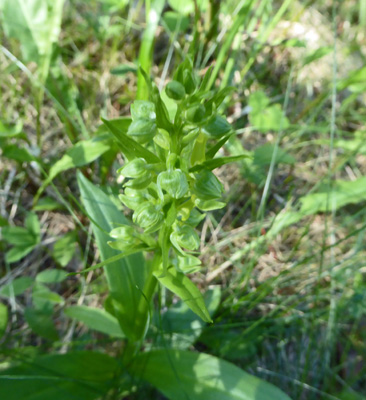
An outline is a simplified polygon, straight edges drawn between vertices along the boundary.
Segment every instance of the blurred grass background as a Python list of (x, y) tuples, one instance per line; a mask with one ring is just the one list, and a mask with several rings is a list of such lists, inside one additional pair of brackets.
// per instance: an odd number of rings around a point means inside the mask
[[(36, 287), (41, 272), (49, 268), (72, 272), (98, 260), (88, 223), (80, 210), (74, 165), (55, 176), (35, 205), (34, 198), (55, 164), (74, 143), (104, 134), (99, 117), (115, 118), (129, 114), (130, 103), (144, 92), (137, 82), (138, 62), (147, 67), (160, 88), (169, 80), (175, 68), (190, 54), (201, 76), (213, 65), (206, 88), (232, 86), (236, 88), (222, 106), (238, 133), (224, 149), (229, 156), (249, 152), (252, 157), (239, 164), (222, 167), (217, 174), (225, 186), (228, 207), (209, 215), (203, 223), (201, 257), (204, 267), (194, 280), (204, 290), (216, 284), (222, 287), (221, 302), (215, 315), (215, 323), (204, 330), (195, 345), (197, 349), (225, 358), (280, 387), (294, 399), (332, 399), (353, 400), (366, 399), (366, 291), (365, 210), (366, 190), (365, 102), (366, 96), (366, 6), (364, 0), (254, 1), (179, 1), (67, 0), (64, 5), (60, 35), (52, 50), (48, 76), (40, 74), (40, 63), (26, 60), (18, 38), (8, 34), (10, 20), (1, 25), (0, 78), (0, 226), (26, 227), (18, 235), (34, 232), (40, 239), (28, 243), (29, 252), (4, 234), (0, 242), (0, 300), (9, 308), (9, 319), (1, 344), (3, 360), (53, 348), (105, 348), (115, 352), (116, 343), (102, 334), (88, 330), (63, 313), (64, 307), (72, 304), (98, 306), (105, 296), (106, 286), (101, 273), (92, 271), (85, 277), (54, 280), (47, 286)], [(112, 145), (105, 153), (81, 166), (86, 175), (112, 196), (120, 190), (115, 171), (124, 161)], [(30, 311), (45, 296), (52, 305), (52, 325), (42, 326)], [(139, 389), (133, 398), (158, 398)]]

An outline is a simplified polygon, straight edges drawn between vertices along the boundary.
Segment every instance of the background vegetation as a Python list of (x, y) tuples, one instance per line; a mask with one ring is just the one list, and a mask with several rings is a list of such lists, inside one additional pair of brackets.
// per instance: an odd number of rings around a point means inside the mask
[[(77, 0), (51, 2), (46, 17), (35, 9), (29, 20), (23, 16), (21, 1), (0, 1), (2, 19), (0, 54), (0, 227), (0, 300), (1, 368), (8, 367), (13, 360), (30, 360), (41, 352), (94, 349), (116, 355), (120, 350), (121, 331), (86, 319), (81, 305), (102, 309), (108, 286), (100, 270), (68, 278), (67, 274), (100, 262), (87, 214), (80, 202), (75, 167), (113, 199), (121, 189), (115, 173), (124, 160), (101, 126), (100, 117), (112, 118), (128, 115), (131, 102), (146, 91), (136, 67), (143, 65), (161, 89), (171, 78), (174, 70), (189, 55), (201, 77), (212, 64), (208, 86), (236, 88), (222, 106), (238, 134), (226, 144), (224, 155), (250, 153), (251, 157), (216, 170), (226, 190), (227, 208), (209, 214), (202, 224), (200, 257), (204, 267), (193, 277), (197, 285), (213, 297), (214, 324), (205, 326), (195, 319), (180, 328), (153, 324), (147, 338), (150, 346), (168, 339), (178, 348), (187, 339), (193, 349), (221, 357), (278, 386), (293, 399), (331, 399), (354, 400), (366, 398), (366, 318), (365, 210), (366, 191), (365, 98), (366, 84), (366, 8), (364, 0), (207, 1), (171, 1)], [(137, 382), (133, 393), (114, 398), (151, 399), (163, 397), (142, 382)], [(162, 314), (179, 312), (173, 297), (162, 298)]]

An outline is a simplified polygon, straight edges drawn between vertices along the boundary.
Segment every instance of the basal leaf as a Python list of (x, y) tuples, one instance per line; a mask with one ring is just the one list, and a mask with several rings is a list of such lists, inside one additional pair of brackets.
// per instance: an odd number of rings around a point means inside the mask
[(65, 309), (64, 312), (66, 315), (84, 324), (89, 328), (109, 335), (114, 337), (123, 338), (125, 337), (122, 331), (117, 319), (105, 310), (97, 308), (85, 306), (72, 306)]
[(114, 380), (118, 370), (118, 365), (115, 359), (107, 355), (99, 353), (86, 351), (81, 351), (64, 354), (54, 354), (39, 356), (26, 363), (0, 371), (0, 393), (6, 394), (6, 400), (54, 400), (90, 400), (102, 398), (113, 386)]
[(188, 399), (203, 400), (291, 400), (288, 396), (275, 386), (245, 372), (231, 363), (207, 354), (178, 350), (169, 350), (163, 349), (144, 353), (136, 357), (130, 369), (131, 373), (147, 381), (161, 391), (170, 400), (184, 400)]
[[(161, 317), (161, 328), (163, 337), (159, 336), (156, 339), (154, 345), (157, 347), (171, 347), (179, 349), (187, 349), (201, 334), (205, 325), (205, 323), (189, 308), (185, 302), (179, 301), (168, 309)], [(206, 291), (203, 295), (207, 309), (211, 317), (212, 317), (218, 306), (220, 301), (221, 290), (219, 286), (215, 286), (214, 288)], [(159, 327), (159, 322), (157, 322), (157, 326)]]
[[(148, 319), (148, 305), (145, 298), (149, 298), (149, 293), (144, 293), (147, 280), (149, 274), (143, 257), (141, 253), (137, 253), (115, 262), (111, 263), (104, 267), (117, 318), (124, 333), (132, 340), (139, 340), (144, 335), (146, 326)], [(111, 230), (119, 225), (128, 223), (124, 216), (104, 192), (100, 189), (91, 183), (80, 173), (78, 173), (78, 181), (83, 203), (88, 214), (94, 222), (92, 226), (97, 245), (100, 252), (102, 261), (106, 260), (112, 257), (119, 256), (119, 252), (111, 248), (107, 243), (110, 239), (108, 234)]]

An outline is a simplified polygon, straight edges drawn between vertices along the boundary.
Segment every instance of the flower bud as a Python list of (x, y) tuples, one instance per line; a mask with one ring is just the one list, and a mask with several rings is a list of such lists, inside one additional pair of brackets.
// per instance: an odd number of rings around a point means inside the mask
[(195, 175), (196, 179), (194, 186), (194, 193), (199, 199), (204, 200), (210, 200), (220, 198), (222, 194), (223, 190), (223, 186), (217, 178), (210, 170), (204, 170)]
[(213, 137), (217, 139), (223, 136), (231, 131), (231, 125), (229, 124), (225, 118), (219, 115), (213, 115), (209, 120), (205, 126), (203, 128), (204, 132)]
[(144, 119), (150, 120), (154, 120), (156, 119), (155, 106), (153, 102), (141, 100), (136, 100), (131, 106), (131, 115), (133, 120)]
[(186, 111), (186, 116), (187, 120), (193, 123), (197, 123), (202, 122), (202, 121), (205, 117), (205, 114), (206, 110), (203, 104), (199, 104), (191, 107)]
[(188, 70), (184, 70), (183, 74), (183, 78), (184, 86), (186, 93), (191, 94), (193, 93), (197, 86), (197, 83), (196, 78), (193, 72), (187, 69)]
[(135, 231), (133, 227), (126, 225), (122, 225), (112, 230), (109, 235), (114, 239), (117, 239), (129, 241), (132, 239), (134, 239), (134, 235)]
[(144, 159), (140, 158), (136, 158), (129, 162), (119, 169), (118, 168), (117, 173), (129, 178), (140, 178), (147, 174), (148, 172), (148, 165)]
[(162, 172), (158, 175), (157, 183), (161, 198), (163, 195), (163, 190), (165, 190), (172, 198), (177, 199), (182, 198), (188, 191), (188, 183), (185, 174), (179, 169), (174, 170), (170, 170)]
[(145, 202), (137, 208), (133, 215), (133, 221), (139, 225), (139, 226), (145, 230), (145, 233), (150, 233), (154, 232), (160, 228), (164, 221), (164, 216), (163, 212), (154, 205), (148, 202)]
[(152, 180), (152, 175), (149, 173), (146, 174), (146, 175), (139, 178), (128, 180), (124, 185), (124, 187), (129, 187), (135, 189), (144, 189), (148, 187)]
[(198, 258), (188, 254), (184, 255), (186, 256), (176, 256), (178, 257), (173, 260), (173, 265), (181, 272), (186, 274), (198, 272), (200, 270), (201, 262)]
[(196, 128), (192, 129), (183, 137), (182, 142), (183, 145), (187, 145), (191, 143), (193, 144), (194, 140), (199, 136), (200, 132), (199, 128)]
[(185, 92), (185, 88), (182, 84), (177, 81), (176, 81), (172, 80), (174, 81), (169, 82), (166, 87), (166, 92), (167, 96), (174, 100), (180, 100), (184, 98), (186, 93)]
[(196, 250), (200, 244), (200, 240), (198, 235), (194, 229), (190, 225), (185, 225), (175, 224), (174, 229), (170, 236), (171, 242), (178, 251), (183, 254), (184, 253), (182, 249), (183, 248), (190, 250)]
[(147, 119), (139, 119), (132, 122), (128, 129), (127, 134), (139, 143), (144, 144), (148, 142), (153, 139), (157, 132), (157, 127), (154, 121)]
[(126, 188), (123, 195), (119, 195), (119, 198), (122, 203), (127, 207), (133, 210), (136, 210), (140, 205), (146, 201), (146, 199), (141, 191), (142, 190), (136, 190), (132, 188)]

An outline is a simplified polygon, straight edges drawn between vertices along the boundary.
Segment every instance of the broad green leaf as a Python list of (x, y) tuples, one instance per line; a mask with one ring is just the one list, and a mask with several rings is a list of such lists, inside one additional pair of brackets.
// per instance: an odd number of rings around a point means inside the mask
[[(162, 315), (161, 322), (161, 328), (163, 337), (159, 336), (153, 345), (166, 348), (166, 346), (181, 349), (187, 349), (201, 334), (205, 325), (205, 324), (182, 300), (173, 305)], [(214, 288), (206, 291), (203, 296), (208, 311), (211, 317), (212, 317), (218, 306), (220, 301), (221, 291), (219, 286), (215, 286)], [(157, 322), (157, 326), (159, 327), (159, 322)]]
[(4, 370), (0, 371), (0, 393), (6, 393), (6, 400), (30, 400), (30, 395), (32, 400), (90, 400), (103, 398), (110, 388), (114, 387), (114, 381), (119, 367), (115, 359), (107, 355), (94, 352), (80, 351), (63, 354), (55, 354), (39, 356), (24, 364)]
[(35, 245), (31, 245), (29, 246), (16, 246), (6, 252), (5, 258), (8, 263), (13, 263), (18, 261), (23, 258), (28, 254), (34, 249)]
[(14, 37), (20, 41), (23, 56), (26, 62), (30, 61), (34, 61), (45, 70), (43, 74), (44, 79), (48, 71), (47, 65), (51, 57), (54, 43), (57, 42), (60, 31), (62, 12), (64, 0), (3, 0), (3, 24), (5, 32), (9, 37)]
[(103, 154), (110, 149), (110, 141), (109, 137), (100, 136), (89, 140), (81, 141), (76, 144), (70, 149), (66, 153), (63, 157), (52, 166), (49, 173), (49, 180), (54, 179), (59, 173), (67, 170), (73, 168), (83, 166), (92, 162)]
[(28, 231), (36, 238), (37, 242), (38, 244), (40, 240), (40, 235), (41, 231), (40, 227), (40, 223), (37, 216), (35, 212), (29, 212), (25, 220), (25, 226)]
[(51, 341), (55, 341), (59, 340), (59, 336), (52, 319), (52, 312), (47, 312), (31, 308), (26, 308), (24, 314), (24, 316), (29, 326), (33, 332), (42, 337)]
[(125, 337), (122, 331), (117, 319), (109, 313), (102, 309), (85, 306), (72, 306), (65, 309), (64, 312), (67, 316), (85, 324), (88, 328), (107, 334), (113, 337), (123, 338)]
[(178, 350), (169, 350), (165, 349), (146, 352), (136, 357), (130, 369), (131, 373), (147, 381), (161, 391), (170, 400), (184, 400), (188, 399), (203, 400), (291, 400), (286, 394), (271, 384), (245, 372), (231, 363), (207, 354)]
[(20, 295), (24, 293), (33, 283), (33, 279), (32, 279), (28, 277), (21, 277), (15, 279), (11, 282), (1, 287), (0, 292), (0, 296), (11, 297), (14, 293), (14, 296)]
[(324, 212), (338, 209), (349, 204), (356, 204), (366, 200), (366, 177), (361, 177), (353, 181), (336, 180), (332, 185), (328, 184), (324, 184), (314, 193), (309, 194), (300, 198), (301, 207), (300, 208), (300, 213), (308, 215), (317, 213), (318, 212)]
[(63, 237), (56, 241), (54, 245), (53, 252), (52, 254), (54, 259), (64, 268), (71, 260), (75, 252), (76, 248), (77, 240), (75, 232), (69, 232), (63, 236)]
[(137, 157), (141, 157), (145, 159), (149, 163), (157, 163), (161, 160), (153, 153), (148, 150), (140, 144), (126, 134), (122, 129), (118, 129), (112, 120), (107, 120), (102, 118), (103, 123), (107, 126), (110, 131), (115, 137), (124, 155), (130, 160), (131, 160)]
[[(150, 273), (146, 265), (141, 252), (124, 258), (118, 261), (111, 263), (104, 267), (116, 316), (124, 333), (133, 341), (141, 339), (144, 335), (148, 319), (148, 313), (149, 305), (146, 299), (150, 299), (151, 293), (145, 287), (146, 282), (151, 281)], [(78, 181), (82, 200), (88, 215), (92, 220), (92, 226), (97, 245), (100, 252), (102, 261), (106, 260), (112, 257), (119, 256), (119, 252), (111, 248), (107, 243), (110, 239), (109, 232), (119, 225), (129, 224), (127, 220), (110, 199), (103, 191), (91, 183), (79, 172), (78, 175)]]
[(8, 226), (2, 228), (2, 235), (4, 240), (10, 244), (21, 247), (32, 246), (37, 243), (37, 239), (28, 229), (21, 227), (14, 226), (14, 227)]
[(52, 310), (54, 305), (58, 304), (63, 306), (64, 301), (63, 297), (47, 288), (46, 286), (38, 282), (33, 286), (32, 299), (36, 309), (46, 311)]
[(19, 145), (11, 144), (6, 146), (2, 149), (4, 157), (17, 161), (21, 163), (26, 162), (37, 161), (36, 157), (33, 156), (28, 150), (23, 147), (19, 147)]
[(2, 303), (0, 303), (0, 340), (4, 333), (5, 333), (8, 321), (8, 309), (6, 305)]
[(155, 277), (159, 280), (160, 283), (171, 291), (183, 300), (191, 310), (199, 316), (203, 321), (208, 322), (212, 322), (201, 293), (195, 285), (186, 275), (182, 273), (177, 271), (175, 267), (173, 267), (164, 272), (161, 270), (154, 272)]
[[(254, 153), (253, 164), (260, 166), (266, 166), (271, 164), (272, 159), (275, 148), (275, 146), (269, 143), (266, 144), (255, 149)], [(296, 163), (296, 159), (281, 148), (277, 148), (277, 151), (275, 163), (281, 163), (293, 165)]]
[(61, 282), (67, 278), (68, 273), (62, 270), (54, 269), (47, 269), (37, 274), (36, 279), (37, 282), (42, 283), (56, 283)]
[(35, 204), (39, 197), (44, 190), (58, 174), (72, 168), (80, 167), (88, 164), (94, 161), (99, 157), (110, 149), (110, 142), (111, 140), (109, 136), (103, 135), (104, 136), (99, 136), (92, 139), (78, 142), (63, 155), (50, 169), (48, 176), (37, 193), (34, 202)]
[(270, 130), (277, 131), (288, 128), (289, 122), (287, 118), (285, 117), (281, 107), (279, 104), (270, 105), (270, 100), (263, 91), (257, 91), (250, 95), (248, 102), (251, 110), (249, 116), (250, 121), (254, 128), (262, 132), (266, 132)]

